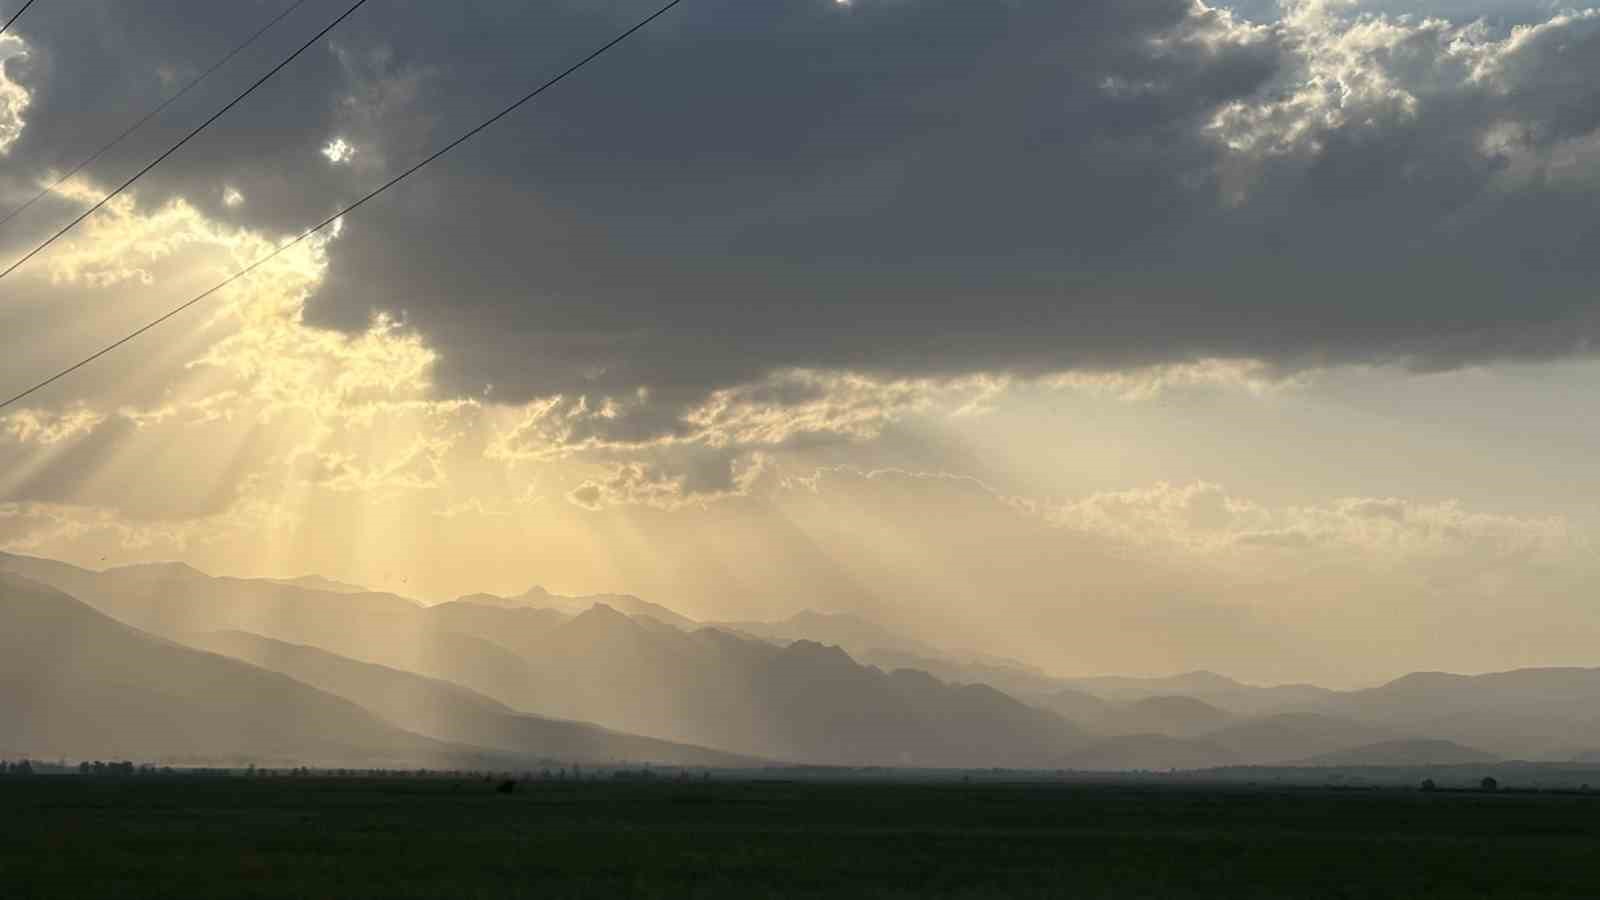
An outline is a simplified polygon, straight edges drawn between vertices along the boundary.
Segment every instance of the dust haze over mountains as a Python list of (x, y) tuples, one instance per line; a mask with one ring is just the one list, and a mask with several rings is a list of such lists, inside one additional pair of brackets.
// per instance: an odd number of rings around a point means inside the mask
[(183, 565), (134, 566), (97, 572), (39, 558), (0, 553), (0, 754), (236, 764), (271, 763), (509, 768), (576, 763), (738, 768), (786, 764), (1095, 771), (1193, 769), (1235, 765), (1412, 766), (1481, 764), (1499, 760), (1580, 761), (1600, 756), (1600, 669), (1531, 669), (1474, 676), (1422, 672), (1363, 690), (1337, 691), (1306, 684), (1257, 687), (1206, 671), (1160, 678), (1060, 678), (1019, 664), (950, 652), (905, 638), (860, 617), (809, 611), (777, 621), (706, 625), (626, 594), (568, 599), (536, 588), (515, 598), (477, 595), (429, 606), (404, 597), (306, 578), (289, 581), (212, 577)]

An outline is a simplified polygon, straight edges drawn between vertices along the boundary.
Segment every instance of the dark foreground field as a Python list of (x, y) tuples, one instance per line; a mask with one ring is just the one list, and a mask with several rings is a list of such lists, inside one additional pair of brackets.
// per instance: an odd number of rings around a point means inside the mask
[(1190, 787), (769, 783), (533, 783), (504, 796), (482, 781), (195, 778), (56, 778), (0, 780), (0, 896), (26, 897), (731, 897), (1261, 898), (1600, 897), (1600, 799), (1592, 796)]

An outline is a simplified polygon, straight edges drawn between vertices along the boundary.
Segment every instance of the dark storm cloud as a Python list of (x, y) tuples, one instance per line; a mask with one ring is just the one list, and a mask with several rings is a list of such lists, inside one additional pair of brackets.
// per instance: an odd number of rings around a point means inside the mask
[[(1496, 80), (1443, 82), (1440, 40), (1424, 35), (1375, 56), (1418, 103), (1404, 115), (1361, 109), (1302, 145), (1231, 150), (1207, 126), (1228, 102), (1264, 109), (1305, 77), (1308, 55), (1338, 33), (1255, 31), (1181, 0), (908, 0), (692, 2), (427, 174), (354, 215), (333, 249), (331, 275), (308, 310), (313, 321), (353, 329), (377, 309), (398, 310), (440, 350), (443, 385), (509, 402), (557, 392), (619, 395), (649, 385), (660, 405), (683, 409), (707, 391), (788, 367), (839, 367), (921, 374), (1115, 367), (1214, 356), (1258, 357), (1283, 366), (1396, 360), (1423, 367), (1583, 352), (1592, 336), (1600, 231), (1593, 223), (1596, 177), (1513, 176), (1524, 162), (1592, 138), (1600, 122), (1600, 44), (1593, 21), (1562, 27), (1559, 41), (1514, 55)], [(480, 1), (455, 4), (377, 1), (221, 126), (160, 170), (145, 198), (183, 191), (221, 218), (288, 231), (315, 219), (606, 39), (646, 5)], [(31, 19), (34, 54), (13, 70), (38, 92), (7, 174), (36, 171), (160, 94), (160, 72), (195, 71), (277, 8), (257, 3), (64, 3)], [(344, 6), (315, 1), (260, 53), (255, 68)], [(341, 136), (357, 153), (336, 167), (317, 151)], [(1485, 151), (1486, 132), (1516, 122), (1500, 150)], [(220, 205), (225, 182), (247, 198), (236, 210)]]

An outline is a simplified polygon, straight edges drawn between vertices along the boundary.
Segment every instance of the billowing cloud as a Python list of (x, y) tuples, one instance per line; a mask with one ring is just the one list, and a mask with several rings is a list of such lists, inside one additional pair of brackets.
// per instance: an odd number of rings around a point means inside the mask
[[(1346, 560), (1387, 565), (1397, 560), (1500, 561), (1560, 558), (1583, 552), (1586, 545), (1560, 518), (1536, 519), (1469, 511), (1458, 501), (1426, 503), (1394, 498), (1342, 498), (1325, 505), (1270, 507), (1229, 494), (1222, 486), (1206, 483), (1175, 485), (1164, 483), (1136, 490), (1097, 494), (1053, 507), (1024, 501), (1024, 507), (1060, 526), (1155, 549), (1223, 557), (1245, 550), (1316, 551), (1325, 558), (1342, 555)], [(1266, 560), (1254, 555), (1238, 561), (1254, 568), (1279, 562), (1303, 566), (1305, 556), (1283, 556)]]
[(66, 441), (91, 432), (106, 419), (104, 415), (86, 407), (76, 407), (62, 412), (34, 409), (21, 409), (0, 418), (0, 430), (19, 443), (31, 443), (47, 446)]
[(632, 462), (615, 465), (603, 477), (587, 479), (566, 494), (566, 499), (575, 506), (591, 511), (598, 511), (613, 506), (646, 506), (670, 510), (689, 504), (701, 505), (731, 498), (746, 497), (773, 472), (770, 457), (758, 453), (744, 458), (720, 456), (703, 457), (673, 473), (649, 463)]
[(0, 155), (6, 155), (21, 134), (25, 125), (24, 114), (31, 102), (30, 92), (9, 75), (10, 60), (26, 55), (26, 44), (14, 36), (0, 37)]

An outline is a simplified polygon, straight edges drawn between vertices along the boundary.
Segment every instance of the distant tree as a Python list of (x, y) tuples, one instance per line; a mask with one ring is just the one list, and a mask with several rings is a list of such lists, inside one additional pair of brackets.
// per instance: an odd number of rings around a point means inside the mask
[(92, 768), (90, 762), (84, 761), (79, 764), (78, 770), (80, 775), (87, 775), (91, 774)]
[(1422, 780), (1421, 787), (1422, 792), (1432, 792), (1436, 790), (1436, 784), (1434, 780), (1430, 778)]
[(34, 774), (31, 761), (24, 759), (12, 765), (12, 774), (27, 776)]
[(1497, 791), (1499, 786), (1496, 778), (1490, 776), (1486, 776), (1480, 781), (1480, 786), (1483, 791), (1490, 792)]
[(507, 779), (502, 781), (496, 789), (498, 794), (512, 794), (516, 791), (517, 785), (514, 780)]

